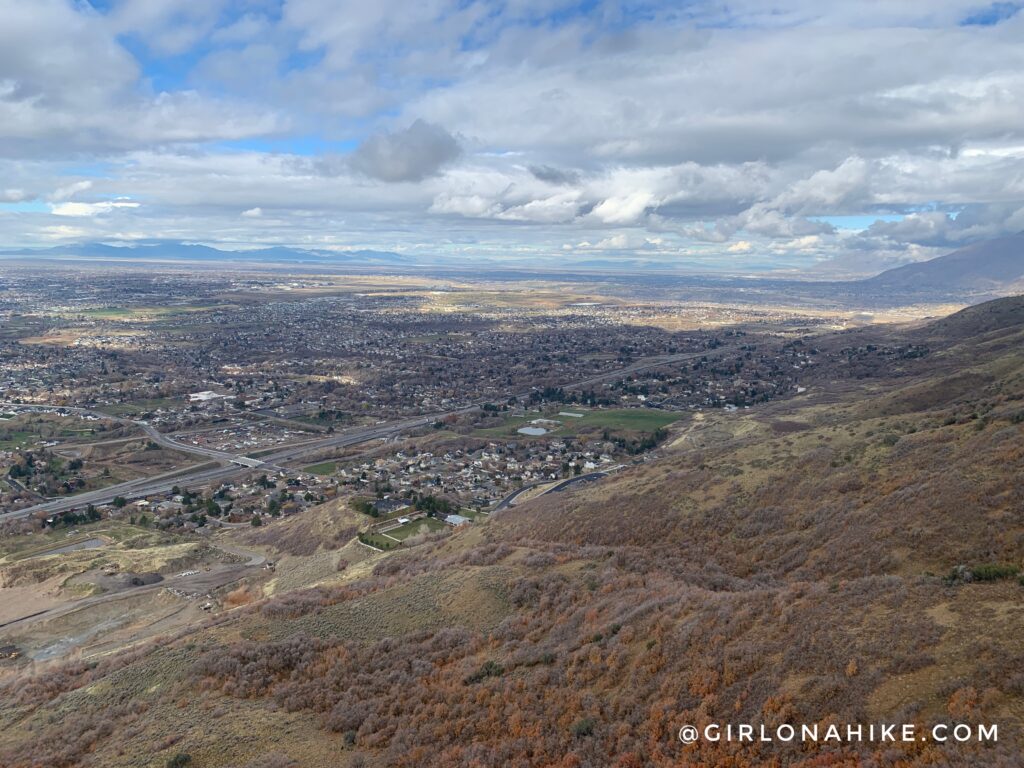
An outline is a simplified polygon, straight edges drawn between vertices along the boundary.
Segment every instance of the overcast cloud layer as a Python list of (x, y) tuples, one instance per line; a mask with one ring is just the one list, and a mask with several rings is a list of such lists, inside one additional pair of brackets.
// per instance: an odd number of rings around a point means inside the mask
[(176, 239), (234, 248), (278, 244), (322, 248), (375, 248), (425, 255), (549, 260), (552, 266), (635, 255), (672, 265), (728, 270), (777, 269), (855, 274), (933, 256), (977, 239), (1024, 230), (1024, 18), (1018, 3), (947, 0), (658, 2), (233, 0), (0, 0), (0, 247)]

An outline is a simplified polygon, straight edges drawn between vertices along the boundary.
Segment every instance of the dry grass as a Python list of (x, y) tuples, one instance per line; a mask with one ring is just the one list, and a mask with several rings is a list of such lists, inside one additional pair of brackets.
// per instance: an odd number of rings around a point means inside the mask
[(261, 594), (251, 586), (247, 584), (238, 587), (227, 593), (223, 599), (223, 603), (226, 608), (235, 608), (251, 604), (260, 598)]

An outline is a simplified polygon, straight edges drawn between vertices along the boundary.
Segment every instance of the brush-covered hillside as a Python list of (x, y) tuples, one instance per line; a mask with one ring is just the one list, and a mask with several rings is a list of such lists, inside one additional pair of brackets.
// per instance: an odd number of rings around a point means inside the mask
[[(621, 766), (1017, 766), (1024, 762), (1024, 535), (1024, 302), (1007, 298), (916, 328), (873, 328), (798, 341), (819, 361), (806, 391), (785, 400), (741, 411), (697, 413), (678, 422), (654, 459), (573, 491), (542, 496), (448, 537), (323, 576), (316, 589), (275, 590), (180, 634), (109, 657), (27, 671), (8, 681), (0, 701), (0, 766), (249, 766)], [(774, 744), (702, 743), (684, 747), (675, 736), (681, 726), (711, 723), (787, 723), (996, 723), (999, 743)], [(306, 549), (285, 536), (294, 559)]]

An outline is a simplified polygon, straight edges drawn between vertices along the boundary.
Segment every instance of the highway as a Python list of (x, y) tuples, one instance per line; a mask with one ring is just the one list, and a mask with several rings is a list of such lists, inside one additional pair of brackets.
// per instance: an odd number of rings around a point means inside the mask
[(153, 426), (142, 420), (134, 420), (109, 414), (96, 410), (78, 407), (0, 402), (0, 408), (17, 408), (23, 410), (47, 412), (61, 411), (82, 416), (90, 416), (138, 427), (154, 442), (164, 447), (221, 461), (242, 463), (242, 459), (254, 466), (258, 466), (261, 462), (216, 450), (182, 443), (156, 430)]
[[(181, 443), (161, 433), (148, 423), (110, 415), (86, 408), (34, 404), (0, 403), (0, 407), (47, 411), (60, 410), (81, 415), (96, 416), (138, 426), (156, 444), (219, 462), (219, 466), (199, 468), (191, 472), (186, 469), (131, 481), (62, 498), (49, 500), (23, 509), (0, 513), (0, 521), (23, 518), (43, 513), (56, 513), (108, 503), (119, 496), (129, 500), (168, 492), (175, 486), (186, 487), (226, 481), (253, 469), (264, 468), (269, 471), (287, 471), (287, 464), (331, 448), (350, 446), (390, 436), (403, 431), (429, 425), (449, 415), (461, 415), (479, 410), (483, 402), (451, 411), (427, 415), (360, 428), (286, 447), (258, 458), (250, 457)], [(584, 387), (644, 370), (709, 355), (709, 351), (698, 352), (649, 358), (626, 367), (563, 385), (563, 389)], [(518, 398), (529, 397), (531, 390), (513, 396)], [(720, 353), (728, 347), (721, 347), (714, 352)]]
[[(21, 518), (41, 513), (54, 513), (83, 508), (90, 504), (98, 505), (108, 503), (118, 496), (130, 499), (169, 492), (174, 486), (184, 487), (224, 481), (261, 467), (271, 471), (282, 469), (281, 462), (293, 460), (327, 448), (354, 445), (387, 436), (395, 432), (432, 423), (435, 417), (389, 423), (336, 436), (300, 446), (289, 447), (257, 460), (213, 451), (224, 464), (195, 471), (180, 470), (155, 477), (143, 478), (63, 498), (55, 499), (22, 509), (0, 514), (0, 520)], [(246, 459), (246, 464), (234, 463), (237, 459)], [(210, 457), (205, 448), (202, 455)]]

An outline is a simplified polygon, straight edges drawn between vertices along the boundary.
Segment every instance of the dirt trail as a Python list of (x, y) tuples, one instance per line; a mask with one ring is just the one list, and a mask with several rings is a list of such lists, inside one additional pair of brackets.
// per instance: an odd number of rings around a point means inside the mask
[(31, 615), (39, 615), (67, 603), (67, 599), (57, 593), (64, 576), (57, 575), (41, 583), (19, 586), (0, 588), (0, 628)]
[(49, 607), (40, 607), (38, 585), (0, 590), (0, 594), (10, 592), (16, 589), (36, 589), (35, 593), (24, 592), (20, 601), (4, 600), (2, 604), (6, 611), (0, 615), (8, 617), (0, 629), (5, 633), (15, 629), (20, 630), (30, 625), (46, 621), (114, 601), (121, 600), (156, 591), (171, 588), (187, 592), (208, 592), (236, 581), (248, 570), (261, 566), (266, 560), (264, 555), (232, 545), (215, 543), (214, 547), (234, 556), (244, 558), (247, 562), (220, 564), (209, 569), (186, 575), (171, 575), (156, 583), (133, 587), (118, 591), (72, 601), (53, 599)]

